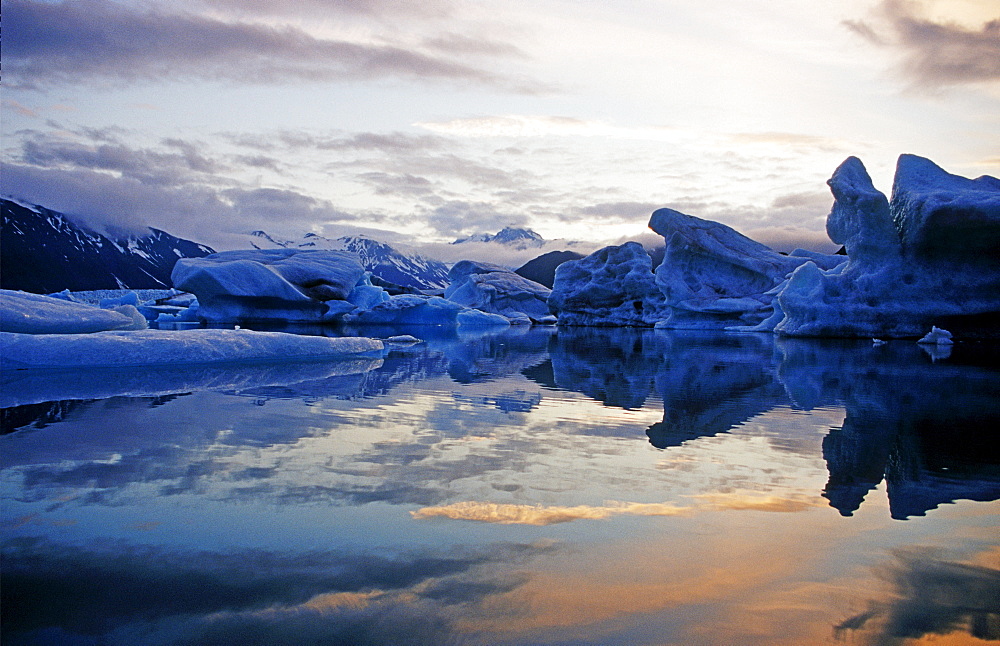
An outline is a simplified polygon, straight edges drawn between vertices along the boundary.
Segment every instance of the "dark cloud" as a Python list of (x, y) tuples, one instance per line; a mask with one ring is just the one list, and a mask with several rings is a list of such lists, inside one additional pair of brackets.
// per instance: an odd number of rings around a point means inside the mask
[(37, 0), (11, 0), (5, 3), (4, 61), (9, 83), (16, 87), (41, 87), (53, 84), (69, 84), (96, 79), (114, 83), (185, 78), (225, 79), (242, 83), (274, 83), (393, 77), (471, 82), (529, 94), (540, 89), (530, 82), (511, 78), (453, 60), (406, 47), (387, 44), (368, 44), (317, 38), (296, 27), (243, 22), (225, 22), (216, 18), (188, 13), (165, 13), (159, 10), (142, 10), (107, 0), (70, 0), (54, 4)]
[(262, 13), (273, 15), (302, 14), (315, 14), (328, 15), (332, 14), (395, 18), (400, 16), (430, 19), (446, 18), (454, 14), (454, 3), (448, 0), (421, 0), (421, 2), (400, 2), (396, 0), (297, 0), (293, 3), (282, 0), (201, 0), (201, 4), (210, 7), (257, 14)]
[(919, 5), (905, 0), (882, 0), (876, 17), (873, 21), (853, 20), (843, 22), (846, 27), (877, 46), (890, 47), (900, 50), (903, 56), (902, 71), (920, 87), (937, 88), (968, 83), (994, 82), (1000, 80), (1000, 16), (983, 24), (978, 28), (971, 28), (951, 22), (936, 22), (918, 15)]
[(220, 164), (204, 156), (194, 144), (174, 139), (163, 141), (166, 150), (136, 149), (123, 144), (111, 133), (101, 131), (90, 133), (95, 143), (85, 143), (52, 136), (37, 132), (24, 133), (21, 160), (33, 166), (70, 169), (75, 168), (117, 172), (123, 176), (151, 184), (174, 184), (184, 181), (193, 173), (215, 174), (224, 168)]
[(5, 164), (0, 179), (0, 192), (65, 213), (82, 224), (99, 231), (109, 229), (142, 232), (149, 226), (220, 249), (246, 246), (243, 236), (253, 230), (264, 229), (278, 234), (300, 232), (316, 222), (343, 221), (357, 217), (338, 209), (329, 202), (286, 189), (219, 188), (208, 184), (162, 184), (83, 168), (53, 169), (20, 164)]

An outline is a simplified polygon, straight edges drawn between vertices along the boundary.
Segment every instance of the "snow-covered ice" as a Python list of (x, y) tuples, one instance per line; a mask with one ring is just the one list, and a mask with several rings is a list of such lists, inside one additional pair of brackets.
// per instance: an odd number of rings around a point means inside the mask
[(347, 300), (365, 272), (356, 254), (338, 251), (308, 251), (289, 249), (267, 250), (243, 250), (222, 252), (199, 258), (180, 259), (174, 267), (172, 279), (175, 288), (196, 294), (199, 304), (199, 317), (213, 321), (260, 320), (313, 321), (336, 320), (356, 307)]
[(244, 330), (199, 329), (183, 331), (152, 330), (99, 332), (91, 334), (51, 334), (41, 335), (0, 332), (0, 361), (5, 369), (22, 368), (88, 367), (114, 367), (216, 363), (221, 362), (315, 360), (380, 354), (384, 347), (382, 341), (364, 337), (327, 337)]
[[(653, 212), (649, 224), (650, 228), (664, 237), (666, 242), (664, 259), (655, 272), (655, 281), (665, 298), (665, 317), (657, 323), (658, 327), (692, 329), (760, 328), (762, 323), (772, 320), (774, 314), (773, 303), (777, 290), (791, 271), (813, 259), (809, 256), (788, 256), (782, 255), (720, 223), (709, 221), (666, 208)], [(844, 261), (842, 257), (826, 256), (824, 262), (829, 265)]]
[(549, 309), (558, 316), (559, 325), (601, 326), (652, 326), (663, 317), (664, 297), (654, 280), (651, 257), (638, 242), (628, 242), (622, 245), (605, 247), (584, 258), (565, 262), (556, 269), (554, 284), (548, 302)]
[(953, 345), (952, 333), (946, 330), (933, 326), (930, 331), (917, 342), (921, 344), (934, 345)]
[(797, 269), (777, 297), (783, 317), (774, 330), (783, 335), (801, 336), (919, 337), (934, 325), (945, 327), (960, 336), (995, 336), (1000, 322), (1000, 180), (988, 177), (971, 180), (950, 174), (925, 158), (903, 154), (898, 160), (891, 201), (877, 190), (860, 160), (852, 157), (842, 163), (828, 182), (836, 200), (826, 226), (833, 241), (846, 245), (848, 263), (826, 272), (811, 262)]
[(450, 285), (445, 291), (445, 298), (463, 306), (505, 317), (515, 324), (549, 323), (554, 321), (547, 304), (551, 289), (523, 277), (504, 267), (487, 263), (464, 260), (455, 264), (449, 272)]
[(9, 290), (0, 290), (0, 331), (27, 334), (84, 334), (110, 330), (131, 328), (137, 325), (131, 310), (124, 312), (101, 309), (94, 306), (54, 297)]

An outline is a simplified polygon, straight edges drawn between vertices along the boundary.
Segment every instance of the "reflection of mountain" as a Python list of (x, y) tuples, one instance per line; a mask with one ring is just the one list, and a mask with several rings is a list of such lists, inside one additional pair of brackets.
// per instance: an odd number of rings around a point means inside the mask
[(993, 430), (1000, 426), (1000, 370), (984, 348), (957, 346), (948, 361), (934, 362), (914, 344), (898, 342), (879, 347), (851, 342), (817, 343), (787, 339), (779, 342), (783, 354), (782, 377), (785, 383), (799, 386), (810, 381), (814, 387), (807, 397), (815, 402), (842, 401), (847, 413), (842, 428), (832, 430), (824, 440), (823, 453), (831, 476), (823, 494), (844, 515), (850, 515), (860, 506), (867, 493), (885, 479), (892, 517), (899, 519), (923, 515), (927, 510), (958, 499), (986, 501), (1000, 499), (1000, 439)]

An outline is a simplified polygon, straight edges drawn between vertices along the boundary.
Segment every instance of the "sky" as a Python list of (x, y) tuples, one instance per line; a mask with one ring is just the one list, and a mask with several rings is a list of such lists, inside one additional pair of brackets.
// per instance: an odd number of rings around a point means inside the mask
[(994, 0), (739, 0), (423, 0), (414, 3), (395, 0), (4, 0), (1, 193), (63, 212), (98, 230), (136, 230), (150, 226), (221, 249), (248, 247), (246, 233), (260, 229), (287, 239), (313, 232), (330, 237), (364, 234), (391, 244), (409, 243), (441, 257), (456, 238), (510, 226), (529, 227), (551, 241), (580, 241), (595, 248), (624, 240), (663, 241), (646, 228), (652, 211), (663, 206), (722, 223), (779, 250), (835, 248), (824, 233), (832, 198), (825, 182), (848, 155), (861, 158), (881, 191), (890, 193), (896, 157), (906, 152), (928, 157), (951, 173), (971, 177), (1000, 174), (1000, 5)]

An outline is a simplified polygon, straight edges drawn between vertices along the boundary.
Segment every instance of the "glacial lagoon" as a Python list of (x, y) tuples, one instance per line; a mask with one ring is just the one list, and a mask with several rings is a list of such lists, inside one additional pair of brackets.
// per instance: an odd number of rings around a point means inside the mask
[(729, 334), (593, 328), (519, 328), (478, 336), (418, 327), (410, 332), (426, 342), (393, 350), (381, 359), (151, 370), (10, 371), (2, 387), (3, 644), (814, 644), (968, 644), (1000, 640), (1000, 354), (994, 345), (927, 347), (904, 341), (782, 339), (768, 334)]

